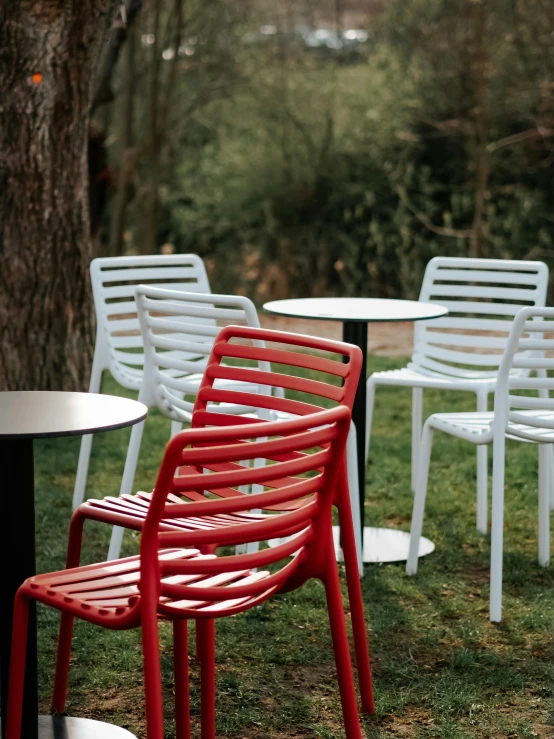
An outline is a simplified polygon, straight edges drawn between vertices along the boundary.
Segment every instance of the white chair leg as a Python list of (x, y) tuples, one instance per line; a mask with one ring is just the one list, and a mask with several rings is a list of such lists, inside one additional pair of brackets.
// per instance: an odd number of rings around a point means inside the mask
[(505, 439), (503, 433), (495, 439), (493, 447), (493, 470), (492, 493), (491, 538), (490, 600), (490, 620), (494, 622), (501, 622), (502, 609), (503, 545), (504, 497), (505, 455)]
[[(144, 427), (144, 420), (142, 422), (133, 426), (126, 459), (124, 471), (120, 488), (120, 496), (130, 494), (132, 491), (137, 463), (139, 454)], [(124, 531), (124, 527), (113, 526), (108, 555), (108, 560), (118, 559), (120, 553)]]
[(363, 547), (360, 510), (359, 483), (357, 465), (357, 434), (355, 425), (351, 422), (349, 433), (347, 438), (346, 451), (347, 476), (348, 482), (350, 503), (352, 514), (358, 565), (360, 577), (363, 577), (364, 572), (363, 561)]
[(405, 572), (409, 575), (415, 575), (417, 571), (419, 550), (419, 543), (421, 535), (427, 488), (433, 436), (433, 430), (428, 421), (424, 426), (421, 441), (416, 488), (413, 507), (408, 558)]
[[(485, 445), (479, 445), (476, 452), (477, 458), (477, 499), (476, 503), (477, 513), (477, 519), (476, 526), (478, 531), (483, 534), (486, 534), (488, 530), (488, 447)], [(487, 412), (488, 408), (488, 393), (477, 393), (477, 412)]]
[(548, 445), (549, 451), (548, 474), (549, 498), (550, 510), (554, 510), (554, 444)]
[(423, 405), (423, 388), (414, 387), (412, 390), (412, 442), (411, 465), (411, 488), (415, 493), (417, 482), (417, 471), (420, 451), (422, 427)]
[(366, 466), (368, 461), (372, 423), (375, 395), (375, 383), (371, 376), (367, 379), (366, 394), (366, 425), (365, 448), (365, 460)]
[(542, 444), (538, 444), (539, 450), (539, 494), (538, 517), (538, 557), (539, 565), (545, 567), (549, 565), (550, 555), (550, 499), (549, 501), (551, 486), (549, 477), (551, 470), (551, 452), (550, 445)]
[(172, 438), (176, 435), (181, 432), (182, 428), (182, 424), (180, 421), (176, 421), (172, 420), (171, 423), (171, 427), (170, 438)]
[[(82, 436), (76, 475), (72, 505), (75, 510), (84, 500), (90, 459), (93, 435), (89, 434)], [(97, 360), (93, 362), (89, 387), (89, 392), (94, 393), (99, 393), (101, 389), (102, 373), (102, 368), (99, 361)]]

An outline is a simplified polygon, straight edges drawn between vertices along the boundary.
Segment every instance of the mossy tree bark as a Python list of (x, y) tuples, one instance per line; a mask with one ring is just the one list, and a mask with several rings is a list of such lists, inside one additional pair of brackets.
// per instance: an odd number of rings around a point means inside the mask
[(92, 252), (89, 217), (87, 151), (89, 113), (94, 92), (97, 62), (121, 0), (4, 0), (0, 7), (0, 390), (47, 389), (83, 390), (87, 386), (94, 342), (92, 305), (88, 270)]

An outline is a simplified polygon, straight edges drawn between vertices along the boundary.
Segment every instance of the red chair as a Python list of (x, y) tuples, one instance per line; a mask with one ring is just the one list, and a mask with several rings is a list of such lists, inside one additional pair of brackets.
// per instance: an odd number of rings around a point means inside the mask
[[(140, 555), (31, 577), (21, 586), (15, 599), (6, 739), (20, 739), (28, 611), (31, 598), (62, 611), (62, 624), (55, 680), (54, 710), (64, 710), (72, 626), (74, 616), (110, 629), (129, 629), (141, 625), (148, 739), (164, 739), (158, 617), (172, 619), (178, 639), (176, 669), (177, 737), (189, 738), (186, 619), (202, 620), (201, 697), (202, 739), (215, 739), (214, 619), (245, 611), (275, 594), (294, 590), (311, 578), (321, 579), (325, 588), (347, 739), (362, 739), (332, 535), (331, 507), (341, 472), (343, 453), (350, 422), (350, 410), (343, 406), (292, 420), (226, 427), (185, 430), (170, 441), (159, 472), (142, 531)], [(221, 556), (201, 554), (197, 547), (216, 549), (274, 537), (288, 537), (285, 543), (248, 554)], [(237, 491), (243, 485), (261, 485), (264, 491), (256, 494), (256, 503), (265, 513), (264, 517), (250, 515), (251, 499)], [(266, 465), (245, 467), (244, 460), (264, 459)], [(173, 494), (186, 496), (188, 503), (170, 503)], [(174, 520), (179, 530), (168, 531), (164, 522)], [(259, 569), (271, 565), (271, 571)]]
[[(192, 424), (194, 428), (260, 423), (264, 419), (273, 420), (290, 418), (320, 412), (324, 405), (337, 404), (352, 408), (361, 368), (361, 352), (358, 347), (349, 344), (307, 336), (248, 327), (228, 326), (221, 331), (215, 341), (195, 403)], [(332, 499), (338, 510), (352, 622), (362, 709), (363, 713), (374, 713), (370, 665), (362, 595), (359, 578), (355, 539), (348, 487), (345, 456), (342, 452), (338, 482)], [(68, 552), (67, 567), (76, 567), (79, 562), (84, 521), (90, 519), (141, 531), (151, 499), (149, 492), (137, 494), (87, 501), (76, 510), (71, 523)], [(167, 531), (189, 526), (187, 508), (180, 505), (181, 520), (171, 516), (161, 522)], [(245, 384), (266, 387), (267, 394), (246, 391)], [(224, 388), (218, 387), (218, 380), (235, 380), (240, 383), (235, 390), (227, 382)], [(247, 364), (264, 362), (273, 369), (265, 371)], [(301, 377), (295, 374), (300, 369), (310, 370), (311, 378)], [(257, 502), (249, 496), (249, 508), (258, 508)], [(173, 495), (170, 502), (181, 505), (182, 500)], [(286, 391), (290, 397), (279, 397), (278, 389)], [(291, 505), (281, 505), (280, 509), (288, 509)], [(313, 352), (326, 352), (324, 357)], [(241, 361), (241, 366), (228, 366)], [(236, 416), (237, 407), (242, 415)]]

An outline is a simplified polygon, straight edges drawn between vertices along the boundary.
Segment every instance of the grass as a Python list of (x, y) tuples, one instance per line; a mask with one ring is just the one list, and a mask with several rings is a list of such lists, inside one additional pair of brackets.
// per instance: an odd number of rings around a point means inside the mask
[[(475, 532), (475, 447), (435, 433), (424, 533), (436, 543), (436, 551), (420, 563), (417, 578), (407, 578), (402, 565), (366, 566), (363, 587), (372, 649), (377, 716), (363, 722), (368, 739), (439, 737), (445, 739), (552, 737), (552, 636), (554, 623), (553, 570), (537, 565), (537, 452), (532, 445), (508, 443), (507, 457), (504, 601), (504, 621), (493, 626), (488, 620), (489, 539)], [(322, 587), (313, 582), (296, 593), (278, 597), (247, 614), (218, 621), (218, 736), (231, 739), (338, 738), (342, 736), (340, 708)], [(80, 622), (75, 632), (68, 713), (109, 721), (144, 736), (140, 632), (108, 632)], [(410, 489), (410, 390), (378, 389), (366, 496), (366, 516), (373, 524), (409, 529), (412, 500)], [(37, 551), (39, 572), (63, 567), (79, 439), (36, 442)], [(98, 435), (95, 439), (87, 495), (117, 494), (130, 431), (126, 430)], [(151, 489), (169, 431), (169, 422), (152, 411), (147, 423), (136, 479), (136, 488)], [(54, 662), (58, 613), (41, 607), (39, 611), (39, 681), (42, 709), (47, 712)], [(105, 558), (110, 534), (106, 526), (87, 525), (84, 551), (87, 562)], [(446, 408), (472, 410), (472, 396), (427, 393), (425, 412)], [(162, 623), (163, 676), (167, 691), (167, 735), (172, 736), (170, 630)], [(402, 365), (402, 360), (370, 359), (370, 371)], [(197, 670), (192, 660), (193, 719), (198, 717)], [(125, 554), (136, 551), (138, 536), (126, 533)], [(123, 393), (111, 380), (103, 385), (106, 392)]]

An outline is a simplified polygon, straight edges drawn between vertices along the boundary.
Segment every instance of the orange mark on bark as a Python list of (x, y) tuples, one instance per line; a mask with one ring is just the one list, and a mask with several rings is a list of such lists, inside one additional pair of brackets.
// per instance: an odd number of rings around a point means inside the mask
[(42, 76), (40, 73), (36, 73), (32, 75), (32, 80), (34, 84), (40, 84), (42, 80)]

